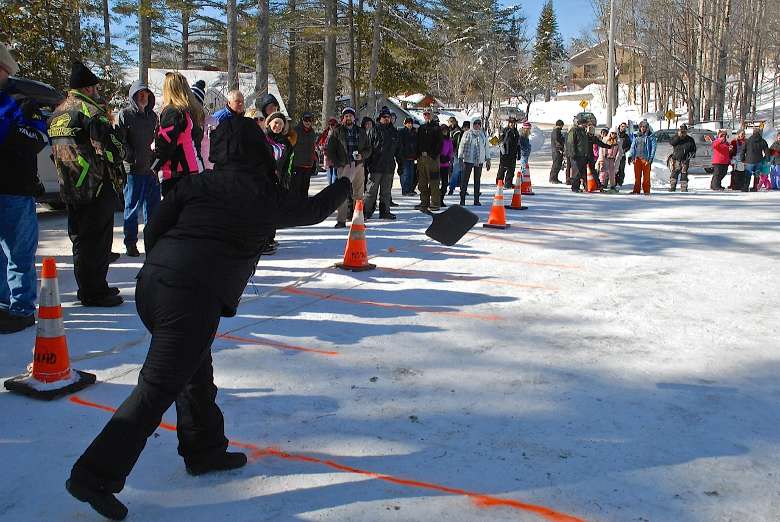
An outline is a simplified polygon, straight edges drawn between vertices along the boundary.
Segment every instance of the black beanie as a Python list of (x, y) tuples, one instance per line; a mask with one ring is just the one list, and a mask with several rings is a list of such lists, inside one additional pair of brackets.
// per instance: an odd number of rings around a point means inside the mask
[(279, 105), (278, 101), (275, 96), (269, 93), (265, 93), (261, 99), (260, 104), (260, 110), (264, 117), (266, 115), (265, 110), (268, 106), (272, 104), (276, 104), (278, 111)]
[(71, 68), (71, 72), (69, 86), (72, 89), (86, 88), (98, 84), (101, 80), (96, 76), (80, 61), (74, 61)]

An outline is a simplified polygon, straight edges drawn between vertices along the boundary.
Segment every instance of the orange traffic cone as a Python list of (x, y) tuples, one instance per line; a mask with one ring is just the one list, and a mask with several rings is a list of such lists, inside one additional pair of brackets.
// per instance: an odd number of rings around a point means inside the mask
[(527, 162), (521, 163), (522, 180), (521, 189), (522, 195), (535, 195), (533, 190), (532, 185), (530, 174), (530, 168)]
[(95, 375), (70, 368), (67, 344), (64, 329), (57, 277), (56, 263), (54, 258), (44, 258), (38, 312), (37, 331), (31, 372), (5, 381), (4, 385), (9, 391), (16, 392), (35, 398), (50, 400), (62, 395), (75, 392), (97, 381)]
[(525, 210), (529, 207), (522, 205), (522, 192), (521, 188), (522, 182), (522, 175), (520, 170), (516, 174), (514, 189), (512, 200), (510, 205), (505, 207), (506, 209), (515, 210)]
[(493, 205), (489, 216), (488, 223), (483, 224), (483, 227), (503, 229), (509, 228), (510, 225), (506, 223), (506, 217), (503, 192), (504, 188), (503, 181), (499, 180), (498, 182), (496, 195), (494, 197)]
[(598, 192), (598, 185), (593, 174), (593, 170), (587, 165), (587, 192)]
[(343, 262), (336, 264), (336, 267), (346, 270), (357, 272), (375, 269), (376, 265), (368, 263), (368, 257), (366, 239), (365, 233), (366, 229), (363, 215), (364, 203), (362, 199), (355, 200), (355, 207), (343, 260)]

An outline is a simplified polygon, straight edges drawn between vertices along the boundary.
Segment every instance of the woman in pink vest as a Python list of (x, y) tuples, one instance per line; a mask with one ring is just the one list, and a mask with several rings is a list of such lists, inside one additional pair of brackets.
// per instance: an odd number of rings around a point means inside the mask
[(161, 192), (164, 197), (181, 177), (202, 172), (203, 168), (198, 156), (196, 144), (202, 140), (204, 116), (202, 108), (195, 98), (184, 76), (177, 72), (167, 72), (163, 84), (163, 105), (160, 117), (160, 124), (155, 141), (155, 168), (159, 170), (159, 176), (161, 183)]

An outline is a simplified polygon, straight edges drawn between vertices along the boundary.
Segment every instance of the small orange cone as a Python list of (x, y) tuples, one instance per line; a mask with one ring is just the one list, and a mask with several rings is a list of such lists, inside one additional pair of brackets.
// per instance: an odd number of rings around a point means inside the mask
[(593, 174), (593, 170), (587, 165), (587, 192), (598, 192), (598, 185)]
[(31, 372), (5, 381), (4, 385), (9, 391), (16, 392), (35, 398), (50, 400), (62, 395), (75, 392), (82, 389), (96, 381), (96, 375), (70, 369), (68, 350), (64, 327), (57, 277), (56, 263), (54, 258), (44, 258), (41, 276), (41, 287), (38, 311), (37, 331)]
[(512, 199), (511, 204), (505, 207), (506, 209), (515, 210), (525, 210), (529, 207), (522, 205), (522, 192), (521, 188), (522, 182), (522, 176), (521, 171), (518, 171), (516, 175), (513, 195)]
[(354, 213), (350, 229), (342, 264), (338, 262), (335, 266), (342, 269), (356, 272), (376, 269), (376, 265), (368, 263), (368, 257), (366, 239), (365, 234), (366, 230), (363, 213), (364, 203), (362, 199), (355, 201)]
[(483, 224), (483, 227), (503, 229), (509, 228), (510, 225), (506, 223), (506, 217), (503, 192), (504, 188), (503, 180), (499, 180), (498, 182), (496, 195), (494, 197), (493, 205), (489, 216), (488, 223)]
[(532, 186), (530, 174), (530, 168), (527, 162), (521, 163), (522, 180), (521, 189), (522, 195), (535, 195)]

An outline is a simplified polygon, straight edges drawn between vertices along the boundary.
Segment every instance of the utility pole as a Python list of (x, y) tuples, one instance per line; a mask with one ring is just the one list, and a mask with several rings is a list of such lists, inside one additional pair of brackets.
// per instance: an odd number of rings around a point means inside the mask
[(607, 125), (610, 129), (613, 123), (613, 119), (616, 109), (616, 100), (615, 92), (616, 88), (615, 69), (614, 29), (615, 11), (614, 0), (610, 0), (610, 13), (608, 37), (608, 60), (607, 83), (607, 96), (608, 104)]

